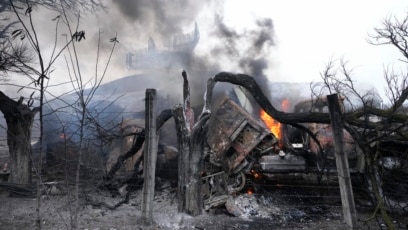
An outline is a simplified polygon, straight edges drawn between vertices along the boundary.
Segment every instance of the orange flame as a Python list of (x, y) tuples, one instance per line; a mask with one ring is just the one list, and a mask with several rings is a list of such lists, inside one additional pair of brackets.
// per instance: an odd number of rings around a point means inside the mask
[(289, 100), (288, 99), (284, 99), (281, 103), (282, 110), (285, 112), (288, 112), (290, 104)]
[(262, 119), (271, 132), (275, 135), (275, 136), (279, 141), (281, 138), (281, 123), (280, 123), (267, 114), (263, 109), (261, 109), (260, 114), (261, 119)]
[(252, 169), (251, 171), (250, 171), (252, 175), (254, 180), (258, 180), (262, 179), (263, 175), (260, 173), (259, 173)]

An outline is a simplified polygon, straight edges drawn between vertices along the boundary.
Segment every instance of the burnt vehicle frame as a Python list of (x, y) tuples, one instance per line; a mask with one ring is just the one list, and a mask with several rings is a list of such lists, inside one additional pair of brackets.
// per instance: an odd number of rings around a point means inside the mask
[[(326, 139), (326, 143), (323, 147), (323, 152), (311, 147), (313, 143), (306, 133), (292, 127), (283, 125), (281, 129), (283, 134), (280, 140), (276, 137), (261, 119), (256, 119), (254, 115), (250, 113), (235, 101), (229, 98), (224, 98), (209, 121), (207, 143), (204, 159), (203, 182), (203, 189), (205, 208), (207, 209), (223, 203), (228, 196), (242, 190), (248, 181), (253, 181), (266, 175), (298, 173), (319, 173), (326, 169), (327, 172), (334, 172), (335, 168), (328, 169), (330, 159), (335, 162), (331, 135), (327, 135), (331, 130), (319, 136), (318, 140), (322, 141)], [(362, 156), (356, 153), (357, 149), (354, 143), (349, 143), (346, 149), (352, 153), (351, 158), (360, 158), (355, 166), (360, 168), (353, 168), (354, 173), (362, 170), (361, 160)], [(329, 125), (323, 125), (319, 128), (330, 129)], [(331, 143), (327, 140), (331, 138)]]

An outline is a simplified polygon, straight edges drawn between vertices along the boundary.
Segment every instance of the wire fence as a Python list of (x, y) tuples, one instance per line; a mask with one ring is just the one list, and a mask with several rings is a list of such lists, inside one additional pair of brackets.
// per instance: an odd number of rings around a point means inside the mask
[[(106, 177), (108, 159), (114, 146), (105, 154), (98, 148), (89, 148), (82, 157), (80, 181), (81, 193), (81, 227), (92, 229), (260, 229), (347, 229), (343, 214), (340, 190), (335, 173), (325, 175), (305, 174), (264, 175), (261, 179), (255, 179), (248, 175), (245, 187), (239, 192), (228, 194), (220, 204), (205, 210), (201, 216), (193, 217), (178, 212), (177, 183), (177, 161), (174, 155), (175, 148), (159, 147), (155, 192), (153, 203), (153, 215), (154, 223), (150, 226), (143, 225), (140, 220), (143, 191), (143, 163), (136, 165), (137, 159), (128, 158), (112, 180)], [(44, 225), (53, 229), (65, 228), (69, 221), (75, 175), (75, 166), (78, 158), (76, 146), (66, 146), (67, 142), (61, 141), (54, 146), (48, 146), (42, 174), (42, 201)], [(406, 229), (408, 222), (408, 197), (408, 175), (404, 172), (395, 173), (382, 168), (379, 175), (382, 179), (384, 204), (393, 223), (397, 229)], [(376, 212), (377, 202), (370, 190), (365, 174), (352, 174), (353, 190), (357, 213), (357, 229), (388, 229), (379, 212)], [(6, 226), (23, 226), (34, 221), (35, 199), (27, 200), (1, 196), (2, 208), (0, 222)], [(122, 139), (117, 146), (117, 158), (126, 151)], [(2, 161), (8, 161), (4, 154), (0, 156)], [(39, 178), (34, 170), (35, 181)], [(51, 159), (52, 155), (60, 158)], [(54, 159), (52, 164), (46, 162)], [(134, 158), (142, 157), (136, 154)], [(0, 192), (5, 192), (3, 187)]]
[[(84, 158), (81, 176), (81, 226), (92, 229), (100, 227), (103, 222), (105, 227), (116, 229), (324, 229), (348, 229), (343, 217), (342, 205), (339, 188), (335, 174), (327, 175), (319, 180), (317, 175), (312, 174), (280, 175), (265, 176), (261, 179), (253, 180), (248, 176), (246, 185), (242, 191), (232, 194), (223, 202), (205, 211), (198, 218), (178, 213), (177, 200), (177, 183), (176, 178), (171, 178), (167, 175), (177, 175), (178, 168), (166, 163), (157, 168), (158, 174), (156, 179), (155, 194), (152, 206), (154, 223), (147, 227), (140, 222), (143, 194), (143, 174), (141, 165), (138, 169), (128, 170), (124, 167), (121, 168), (115, 181), (107, 186), (105, 177), (106, 171), (102, 156), (90, 155)], [(69, 220), (70, 197), (73, 190), (74, 175), (66, 172), (67, 164), (65, 163), (47, 168), (44, 174), (44, 186), (43, 205), (46, 209), (44, 215), (46, 226), (56, 226), (60, 227)], [(375, 214), (376, 205), (372, 195), (363, 184), (363, 175), (353, 175), (353, 189), (357, 212), (357, 229), (387, 229), (379, 213)], [(394, 207), (389, 207), (388, 211), (394, 224), (397, 229), (406, 229), (408, 221), (405, 212)], [(18, 200), (8, 204), (8, 209), (15, 217), (19, 215), (19, 206), (14, 202), (22, 202)], [(61, 213), (56, 216), (55, 211)], [(401, 194), (392, 194), (396, 196)]]

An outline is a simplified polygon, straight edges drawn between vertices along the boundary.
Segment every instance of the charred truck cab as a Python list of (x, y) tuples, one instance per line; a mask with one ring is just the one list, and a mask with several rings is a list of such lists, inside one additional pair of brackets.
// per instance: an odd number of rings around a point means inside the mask
[(278, 145), (279, 141), (262, 122), (257, 120), (240, 106), (229, 98), (225, 98), (216, 111), (211, 117), (209, 122), (207, 142), (208, 146), (204, 158), (203, 189), (205, 209), (225, 203), (230, 194), (241, 191), (245, 186), (248, 174), (261, 165), (265, 167), (267, 160), (260, 160), (267, 156), (278, 155), (280, 150)]

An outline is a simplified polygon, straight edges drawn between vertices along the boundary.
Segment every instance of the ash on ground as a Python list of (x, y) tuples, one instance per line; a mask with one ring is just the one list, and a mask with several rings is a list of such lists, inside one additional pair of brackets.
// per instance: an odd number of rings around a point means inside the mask
[[(291, 193), (282, 189), (270, 190), (252, 194), (244, 193), (232, 196), (227, 200), (226, 204), (219, 207), (213, 208), (199, 216), (193, 217), (186, 214), (177, 213), (177, 198), (176, 189), (165, 183), (156, 189), (153, 204), (153, 223), (149, 225), (143, 225), (141, 220), (142, 188), (132, 192), (128, 200), (114, 209), (109, 209), (125, 199), (118, 194), (113, 196), (110, 192), (87, 188), (81, 194), (81, 200), (79, 213), (80, 223), (80, 229), (107, 229), (111, 230), (118, 229), (161, 229), (165, 230), (176, 229), (184, 230), (195, 229), (204, 229), (208, 230), (223, 229), (318, 229), (327, 228), (348, 229), (343, 221), (341, 205), (336, 198), (331, 202), (327, 202), (330, 196), (325, 197), (315, 196), (312, 200), (306, 192), (302, 198), (302, 189), (293, 188)], [(10, 197), (6, 191), (0, 191), (0, 222), (3, 229), (31, 229), (35, 228), (37, 202), (36, 198), (22, 198)], [(71, 201), (69, 197), (71, 189), (64, 189), (60, 187), (52, 188), (49, 191), (41, 197), (41, 219), (43, 229), (69, 229)], [(381, 229), (382, 225), (378, 221), (364, 222), (373, 212), (359, 212), (359, 229)], [(396, 225), (405, 227), (404, 222), (399, 219)]]

